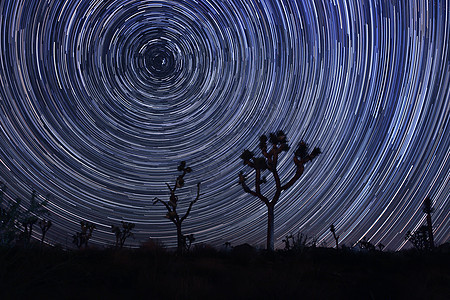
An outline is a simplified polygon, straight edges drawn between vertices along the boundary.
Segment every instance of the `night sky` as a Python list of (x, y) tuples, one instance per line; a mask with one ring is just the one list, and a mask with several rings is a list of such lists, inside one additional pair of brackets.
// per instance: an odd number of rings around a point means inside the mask
[[(450, 239), (450, 9), (448, 1), (303, 1), (297, 0), (147, 1), (37, 0), (33, 1), (3, 0), (0, 5), (0, 180), (8, 185), (7, 201), (21, 197), (26, 207), (34, 188), (40, 195), (40, 201), (50, 192), (49, 212), (54, 225), (47, 234), (49, 243), (72, 247), (72, 235), (78, 230), (81, 219), (97, 225), (90, 243), (94, 245), (112, 245), (115, 239), (110, 227), (124, 221), (136, 223), (135, 238), (126, 242), (134, 247), (151, 236), (173, 247), (177, 241), (175, 227), (165, 216), (165, 207), (151, 204), (155, 196), (167, 201), (169, 193), (165, 183), (174, 184), (179, 162), (184, 160), (194, 171), (185, 176), (186, 184), (179, 192), (179, 210), (182, 214), (195, 196), (197, 182), (201, 182), (201, 196), (183, 225), (185, 235), (193, 233), (197, 241), (219, 246), (228, 241), (235, 245), (246, 242), (255, 245), (265, 245), (267, 209), (261, 201), (244, 192), (238, 181), (238, 171), (250, 172), (239, 157), (245, 148), (258, 153), (258, 136), (283, 129), (293, 149), (281, 156), (278, 169), (284, 182), (296, 171), (292, 160), (294, 147), (303, 139), (313, 147), (320, 147), (323, 153), (305, 166), (305, 172), (298, 182), (283, 194), (275, 209), (275, 246), (280, 247), (286, 234), (301, 232), (317, 239), (319, 245), (334, 246), (329, 227), (333, 222), (341, 242), (350, 245), (365, 237), (374, 244), (383, 243), (390, 251), (412, 246), (403, 239), (407, 231), (416, 229), (426, 221), (420, 205), (427, 195), (434, 201), (435, 212), (432, 216), (436, 244)], [(273, 177), (269, 176), (264, 190), (269, 194), (274, 191)]]

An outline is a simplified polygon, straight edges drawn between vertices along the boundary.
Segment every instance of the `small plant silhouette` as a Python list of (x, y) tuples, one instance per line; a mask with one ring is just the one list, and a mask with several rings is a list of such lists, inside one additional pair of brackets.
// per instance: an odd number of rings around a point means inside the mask
[(226, 251), (227, 251), (231, 249), (232, 249), (232, 247), (231, 242), (228, 241), (224, 243), (225, 252)]
[(136, 224), (122, 221), (122, 229), (118, 226), (112, 225), (111, 228), (112, 231), (115, 235), (116, 239), (115, 246), (117, 248), (123, 248), (125, 242), (128, 237), (132, 237), (133, 235), (132, 230), (134, 229), (135, 225)]
[(358, 243), (360, 248), (364, 250), (371, 251), (373, 251), (377, 248), (365, 237), (363, 237)]
[(173, 187), (173, 189), (167, 182), (166, 184), (170, 192), (170, 196), (169, 201), (164, 201), (155, 196), (153, 204), (162, 203), (166, 207), (167, 211), (166, 217), (175, 224), (177, 231), (177, 254), (182, 255), (187, 246), (187, 241), (189, 241), (189, 247), (193, 240), (193, 234), (187, 237), (183, 235), (182, 230), (182, 223), (189, 215), (194, 204), (199, 200), (200, 194), (200, 183), (197, 184), (197, 194), (195, 199), (191, 201), (187, 210), (185, 214), (181, 218), (177, 211), (178, 196), (176, 196), (176, 192), (177, 188), (182, 188), (185, 182), (183, 177), (188, 173), (192, 173), (192, 168), (186, 166), (186, 162), (182, 161), (176, 170), (183, 172), (177, 178)]
[[(241, 171), (239, 174), (239, 183), (245, 192), (250, 194), (255, 197), (259, 198), (268, 208), (267, 250), (274, 251), (274, 208), (280, 197), (282, 192), (293, 186), (300, 178), (304, 171), (304, 164), (311, 161), (321, 153), (320, 148), (315, 148), (310, 154), (308, 145), (303, 140), (299, 143), (293, 157), (293, 161), (296, 167), (295, 172), (291, 179), (284, 184), (282, 184), (277, 168), (279, 156), (282, 152), (286, 152), (290, 149), (285, 133), (281, 130), (276, 133), (271, 133), (268, 138), (265, 134), (259, 137), (259, 148), (263, 157), (256, 157), (252, 151), (245, 150), (240, 157), (243, 161), (245, 166), (249, 167), (255, 171), (255, 189), (253, 190), (246, 184), (247, 176)], [(261, 174), (267, 170), (272, 173), (275, 183), (275, 192), (271, 200), (261, 192), (261, 185), (267, 182), (266, 177)], [(267, 146), (268, 140), (271, 145), (270, 150)]]
[(288, 251), (301, 252), (310, 246), (310, 243), (308, 243), (308, 236), (305, 234), (298, 232), (295, 236), (292, 234), (286, 235), (284, 240), (283, 238), (282, 242), (286, 245), (285, 246), (284, 250)]
[(190, 235), (184, 235), (183, 238), (184, 249), (187, 251), (189, 251), (191, 247), (195, 240), (195, 238), (193, 234), (188, 234)]
[(338, 242), (339, 236), (336, 235), (334, 224), (333, 224), (331, 225), (330, 226), (330, 232), (332, 233), (335, 240), (336, 245), (336, 249), (339, 249), (339, 244)]
[(405, 239), (412, 243), (414, 247), (415, 248), (419, 251), (426, 251), (431, 250), (431, 246), (429, 234), (428, 226), (424, 225), (422, 225), (414, 232), (408, 231), (406, 234)]
[(288, 251), (292, 249), (291, 240), (292, 238), (293, 240), (293, 235), (291, 234), (288, 235), (286, 235), (284, 240), (283, 238), (282, 242), (285, 244), (284, 250)]
[(91, 223), (87, 221), (82, 221), (80, 222), (81, 228), (81, 232), (77, 232), (73, 237), (73, 242), (77, 247), (79, 249), (84, 245), (85, 248), (87, 248), (89, 239), (92, 237), (93, 230), (96, 228), (95, 224)]
[(43, 219), (41, 219), (38, 223), (42, 233), (41, 240), (41, 245), (43, 244), (45, 239), (45, 235), (52, 225), (52, 224), (51, 220)]

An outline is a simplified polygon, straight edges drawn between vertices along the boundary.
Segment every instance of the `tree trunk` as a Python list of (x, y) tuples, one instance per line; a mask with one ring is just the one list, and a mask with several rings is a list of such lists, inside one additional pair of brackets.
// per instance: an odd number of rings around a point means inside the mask
[(183, 237), (181, 229), (181, 225), (179, 222), (177, 225), (176, 223), (177, 231), (177, 253), (178, 255), (182, 255), (183, 253)]
[(427, 218), (426, 216), (427, 221), (428, 233), (429, 234), (430, 248), (433, 249), (434, 247), (434, 241), (432, 225), (431, 214), (429, 213), (427, 213)]
[(268, 251), (274, 251), (274, 205), (272, 204), (270, 204), (266, 207), (268, 207), (268, 219), (267, 238), (267, 247), (266, 247)]

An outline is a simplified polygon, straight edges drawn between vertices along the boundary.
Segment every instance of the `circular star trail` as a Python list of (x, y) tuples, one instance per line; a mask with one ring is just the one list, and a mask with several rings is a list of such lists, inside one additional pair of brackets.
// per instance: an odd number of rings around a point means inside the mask
[[(79, 221), (86, 220), (97, 224), (91, 244), (112, 245), (114, 238), (109, 226), (125, 221), (136, 223), (134, 246), (149, 238), (159, 239), (171, 247), (176, 241), (175, 227), (165, 217), (164, 207), (152, 204), (153, 197), (168, 200), (167, 183), (174, 184), (177, 164), (184, 159), (193, 169), (179, 193), (181, 214), (195, 196), (196, 182), (201, 182), (201, 196), (183, 225), (185, 234), (193, 233), (198, 241), (219, 246), (226, 242), (264, 245), (266, 229), (266, 208), (261, 201), (244, 192), (238, 184), (238, 171), (245, 170), (239, 157), (244, 149), (257, 150), (258, 136), (283, 129), (293, 147), (302, 139), (322, 149), (323, 154), (307, 165), (301, 179), (283, 195), (275, 208), (275, 244), (280, 248), (285, 234), (301, 232), (316, 238), (321, 245), (333, 245), (329, 225), (334, 224), (342, 242), (350, 246), (365, 236), (374, 244), (382, 243), (393, 251), (409, 245), (404, 241), (405, 231), (417, 229), (426, 220), (420, 205), (427, 195), (434, 200), (433, 223), (436, 243), (448, 242), (450, 235), (450, 127), (449, 122), (450, 100), (450, 9), (447, 1), (369, 1), (294, 1), (280, 0), (242, 1), (5, 1), (0, 3), (0, 37), (0, 180), (8, 185), (6, 201), (21, 197), (25, 206), (33, 188), (41, 195), (52, 194), (48, 208), (54, 225), (48, 233), (49, 242), (71, 246), (71, 237), (79, 228)], [(291, 150), (282, 157), (279, 168), (283, 182), (290, 177), (294, 169)], [(273, 182), (269, 176), (265, 192), (273, 192)]]

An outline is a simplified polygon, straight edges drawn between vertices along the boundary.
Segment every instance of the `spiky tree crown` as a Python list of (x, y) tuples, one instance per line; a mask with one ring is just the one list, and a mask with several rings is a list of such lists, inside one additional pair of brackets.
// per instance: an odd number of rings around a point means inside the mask
[(122, 225), (122, 227), (126, 230), (131, 230), (135, 227), (135, 223), (133, 223), (121, 221)]
[(275, 146), (280, 147), (282, 151), (288, 151), (289, 149), (285, 133), (281, 130), (275, 133), (270, 133), (268, 137), (265, 135), (261, 135), (259, 139), (260, 143), (259, 144), (259, 148), (264, 151), (267, 149), (267, 141), (269, 140), (272, 145)]
[(261, 135), (259, 139), (259, 148), (263, 151), (265, 151), (267, 148), (267, 136), (265, 135)]
[(295, 154), (296, 156), (301, 158), (302, 159), (306, 158), (309, 155), (312, 158), (310, 159), (314, 158), (320, 154), (321, 154), (321, 151), (319, 147), (315, 147), (311, 153), (309, 154), (308, 155), (309, 150), (309, 145), (305, 142), (303, 140), (301, 141), (300, 141), (295, 152)]
[(260, 138), (260, 142), (263, 143), (267, 143), (267, 136), (265, 135), (261, 135)]
[(315, 147), (311, 153), (310, 156), (313, 158), (317, 156), (322, 153), (319, 147)]
[(254, 156), (253, 152), (250, 152), (252, 151), (246, 149), (241, 155), (240, 158), (243, 159), (245, 165), (245, 162), (249, 161)]
[(183, 187), (185, 182), (183, 177), (186, 173), (190, 173), (192, 172), (192, 168), (190, 167), (186, 167), (186, 163), (185, 161), (181, 161), (179, 167), (178, 165), (177, 170), (183, 172), (183, 174), (178, 176), (176, 182), (176, 187), (179, 188)]
[(185, 169), (186, 163), (185, 161), (181, 161), (180, 164), (177, 169), (179, 170), (177, 171), (183, 171)]
[(278, 146), (284, 151), (290, 150), (288, 145), (287, 140), (285, 133), (281, 130), (280, 130), (275, 133), (270, 133), (269, 136), (270, 143), (274, 145), (274, 146)]
[(432, 202), (431, 198), (428, 197), (424, 200), (422, 208), (424, 213), (429, 214), (430, 214), (435, 210), (432, 207)]
[(304, 140), (300, 141), (295, 152), (295, 156), (302, 158), (302, 159), (307, 157), (308, 155), (309, 145), (305, 142), (303, 141)]
[(254, 162), (255, 166), (256, 169), (265, 170), (268, 168), (266, 161), (267, 160), (263, 157), (257, 157), (259, 158), (254, 158)]

